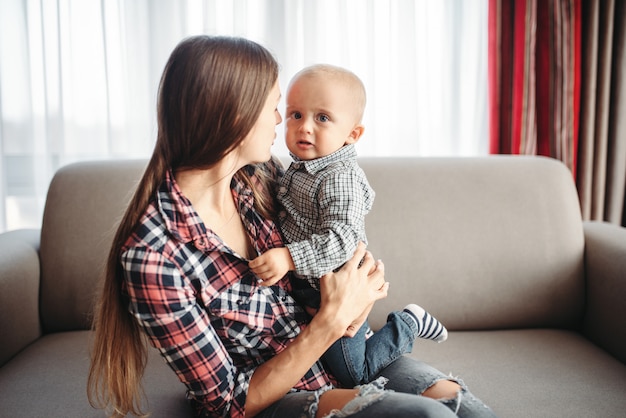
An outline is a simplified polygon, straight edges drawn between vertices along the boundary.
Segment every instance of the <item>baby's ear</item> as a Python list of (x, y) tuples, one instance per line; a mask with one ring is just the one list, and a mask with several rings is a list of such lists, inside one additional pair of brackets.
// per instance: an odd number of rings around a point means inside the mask
[(348, 138), (345, 143), (346, 144), (353, 144), (357, 142), (363, 134), (365, 129), (364, 125), (358, 124), (352, 130)]

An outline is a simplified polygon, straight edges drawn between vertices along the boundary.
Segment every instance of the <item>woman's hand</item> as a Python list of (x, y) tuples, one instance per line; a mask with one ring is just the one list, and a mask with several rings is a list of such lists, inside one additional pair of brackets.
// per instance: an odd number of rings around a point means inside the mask
[(367, 319), (371, 310), (375, 303), (372, 303), (362, 314), (362, 315), (350, 324), (346, 330), (343, 336), (351, 338), (355, 336), (358, 331)]
[[(353, 328), (352, 337), (358, 329), (358, 324), (363, 322), (375, 301), (387, 296), (388, 283), (384, 280), (384, 267), (381, 261), (375, 261), (370, 253), (366, 252), (364, 243), (359, 245), (354, 255), (338, 272), (325, 275), (321, 281), (321, 307), (308, 326), (282, 351), (258, 367), (250, 380), (246, 402), (246, 416), (254, 416), (272, 403), (278, 400), (295, 385), (310, 368), (336, 340)], [(345, 395), (343, 399), (326, 395), (323, 406), (329, 409), (340, 408), (350, 399), (355, 397), (357, 392), (343, 390), (343, 392), (329, 391)]]
[(321, 320), (320, 315), (327, 315), (327, 319), (335, 324), (337, 329), (337, 338), (344, 336), (353, 336), (364, 322), (373, 306), (374, 302), (386, 297), (389, 285), (384, 279), (384, 265), (380, 260), (375, 261), (371, 253), (366, 250), (365, 244), (360, 242), (353, 256), (338, 272), (327, 274), (320, 279), (321, 307), (315, 318)]

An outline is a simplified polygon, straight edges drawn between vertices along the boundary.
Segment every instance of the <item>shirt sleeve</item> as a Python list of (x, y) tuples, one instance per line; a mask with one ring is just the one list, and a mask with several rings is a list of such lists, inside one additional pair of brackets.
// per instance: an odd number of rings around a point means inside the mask
[(130, 302), (129, 308), (131, 313), (149, 337), (152, 345), (158, 349), (162, 356), (180, 379), (187, 387), (189, 396), (197, 402), (211, 416), (228, 416), (235, 417), (244, 415), (244, 408), (249, 382), (254, 370), (238, 371), (211, 324), (208, 313), (199, 303), (192, 285), (182, 274), (177, 265), (162, 254), (146, 248), (131, 248), (122, 254), (121, 259), (126, 276), (126, 287)]
[(318, 233), (312, 235), (309, 239), (287, 244), (298, 274), (308, 276), (319, 277), (339, 267), (351, 257), (356, 249), (359, 241), (366, 242), (365, 227), (365, 217), (371, 208), (374, 194), (369, 185), (359, 171), (351, 170), (339, 170), (326, 174), (318, 189), (317, 200), (319, 207), (319, 224)]

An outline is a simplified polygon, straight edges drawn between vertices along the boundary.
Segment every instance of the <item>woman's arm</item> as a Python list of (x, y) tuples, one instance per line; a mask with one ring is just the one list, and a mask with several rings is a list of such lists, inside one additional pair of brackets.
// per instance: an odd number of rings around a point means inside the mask
[[(283, 351), (257, 368), (250, 381), (245, 408), (247, 416), (252, 417), (281, 398), (302, 378), (311, 367), (336, 340), (346, 334), (346, 330), (369, 309), (375, 301), (386, 297), (388, 286), (384, 279), (384, 265), (379, 261), (375, 262), (371, 254), (365, 251), (365, 245), (361, 243), (350, 260), (337, 272), (325, 275), (321, 280), (321, 291), (322, 303), (320, 309), (311, 322), (295, 340)], [(329, 397), (331, 407), (341, 408), (344, 403), (342, 397)], [(359, 268), (359, 262), (365, 256), (364, 262)]]

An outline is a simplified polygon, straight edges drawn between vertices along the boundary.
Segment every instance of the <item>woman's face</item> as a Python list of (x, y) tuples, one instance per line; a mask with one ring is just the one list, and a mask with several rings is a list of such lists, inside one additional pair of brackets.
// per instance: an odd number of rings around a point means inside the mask
[(265, 162), (271, 158), (271, 148), (276, 137), (275, 127), (282, 122), (282, 117), (277, 108), (281, 95), (278, 81), (276, 81), (267, 98), (263, 108), (255, 124), (252, 129), (241, 144), (240, 157), (246, 160), (247, 164)]

